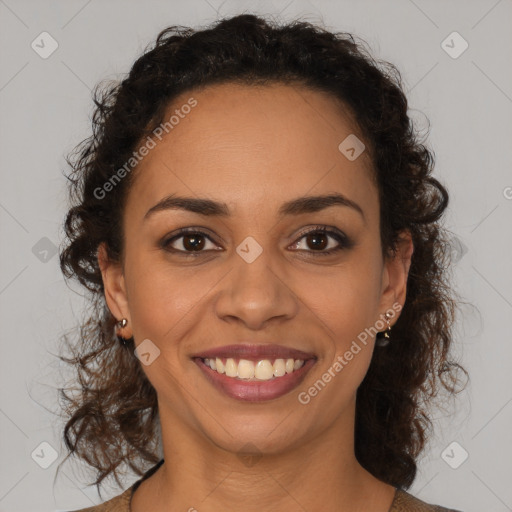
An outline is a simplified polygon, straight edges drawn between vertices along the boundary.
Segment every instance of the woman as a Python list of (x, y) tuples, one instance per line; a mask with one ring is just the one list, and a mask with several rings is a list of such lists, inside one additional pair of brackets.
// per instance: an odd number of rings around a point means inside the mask
[(96, 485), (117, 472), (123, 463), (143, 477), (118, 497), (86, 511), (161, 512), (175, 510), (255, 510), (431, 511), (448, 509), (426, 504), (407, 492), (415, 478), (417, 461), (431, 425), (426, 407), (441, 388), (453, 394), (456, 365), (448, 360), (455, 302), (445, 282), (449, 245), (439, 221), (449, 201), (446, 189), (432, 176), (433, 156), (416, 138), (396, 67), (374, 60), (350, 34), (335, 34), (301, 21), (280, 26), (253, 15), (239, 15), (198, 31), (173, 26), (160, 33), (154, 47), (136, 61), (126, 79), (97, 96), (92, 135), (69, 161), (72, 204), (65, 225), (68, 242), (61, 252), (61, 267), (66, 277), (75, 277), (90, 291), (97, 310), (83, 327), (74, 358), (64, 360), (76, 365), (81, 387), (79, 397), (63, 393), (70, 417), (63, 431), (67, 449), (97, 470)]

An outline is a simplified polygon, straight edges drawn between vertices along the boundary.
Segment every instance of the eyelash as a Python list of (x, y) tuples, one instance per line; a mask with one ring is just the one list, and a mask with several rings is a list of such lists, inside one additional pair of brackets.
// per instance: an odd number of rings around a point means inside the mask
[[(328, 256), (344, 249), (346, 250), (352, 248), (354, 244), (344, 233), (329, 229), (325, 226), (316, 226), (301, 233), (296, 241), (291, 245), (294, 245), (308, 235), (313, 233), (317, 234), (319, 233), (328, 235), (335, 239), (340, 245), (336, 248), (325, 251), (321, 251), (305, 250), (319, 256)], [(208, 251), (186, 251), (178, 249), (169, 248), (170, 244), (176, 240), (188, 234), (200, 235), (205, 237), (213, 243), (215, 243), (207, 233), (196, 228), (180, 228), (177, 233), (170, 238), (163, 240), (161, 244), (162, 248), (167, 251), (180, 254), (186, 257), (197, 257)]]

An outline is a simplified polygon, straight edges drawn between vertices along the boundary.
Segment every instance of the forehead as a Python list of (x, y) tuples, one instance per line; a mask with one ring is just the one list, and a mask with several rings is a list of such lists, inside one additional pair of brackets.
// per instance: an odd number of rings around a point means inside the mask
[[(159, 140), (154, 138), (156, 145), (139, 164), (135, 172), (136, 178), (130, 195), (136, 195), (139, 204), (149, 207), (164, 196), (171, 193), (212, 198), (228, 203), (239, 203), (257, 206), (276, 204), (276, 209), (284, 199), (316, 193), (341, 192), (359, 202), (367, 202), (376, 199), (369, 155), (365, 152), (352, 162), (342, 154), (338, 146), (349, 136), (362, 137), (348, 112), (330, 95), (301, 86), (277, 84), (261, 86), (252, 86), (227, 83), (185, 92), (173, 101), (164, 117), (164, 123), (174, 114), (173, 127)], [(182, 106), (195, 104), (191, 109)]]

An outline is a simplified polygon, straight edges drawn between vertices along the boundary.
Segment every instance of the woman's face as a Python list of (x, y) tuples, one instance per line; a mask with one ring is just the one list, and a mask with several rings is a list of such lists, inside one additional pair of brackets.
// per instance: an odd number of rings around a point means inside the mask
[[(363, 138), (329, 96), (302, 87), (281, 85), (259, 87), (224, 84), (186, 93), (174, 102), (165, 120), (178, 110), (173, 126), (139, 163), (124, 211), (125, 254), (123, 265), (107, 264), (100, 253), (107, 303), (115, 317), (128, 319), (125, 337), (133, 334), (146, 376), (157, 391), (163, 431), (181, 428), (234, 453), (249, 442), (262, 452), (276, 453), (314, 439), (320, 433), (341, 424), (351, 431), (356, 392), (368, 369), (374, 347), (374, 333), (365, 329), (386, 330), (383, 313), (403, 305), (412, 246), (407, 244), (400, 257), (385, 262), (381, 257), (378, 192), (371, 178), (369, 155), (354, 144), (354, 135)], [(223, 354), (224, 375), (207, 367), (196, 357), (226, 345), (256, 345), (256, 352), (245, 352), (230, 348)], [(210, 201), (220, 205), (191, 210), (161, 201), (168, 197)], [(292, 348), (306, 353), (304, 365), (296, 373), (287, 373), (286, 360), (293, 359)], [(255, 377), (250, 381), (225, 374), (229, 371), (251, 371), (253, 365), (259, 378), (278, 373), (269, 381)], [(346, 201), (297, 201), (307, 196), (343, 196)], [(269, 344), (281, 345), (284, 352), (257, 352)], [(192, 97), (198, 103), (192, 108), (181, 109)], [(180, 228), (190, 228), (194, 233), (178, 236)], [(326, 228), (328, 233), (318, 233), (318, 227)]]

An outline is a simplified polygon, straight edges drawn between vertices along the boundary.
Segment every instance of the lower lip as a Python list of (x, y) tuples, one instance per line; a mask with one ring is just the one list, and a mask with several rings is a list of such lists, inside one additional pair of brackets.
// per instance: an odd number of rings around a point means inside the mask
[(316, 361), (315, 359), (308, 359), (301, 368), (281, 377), (276, 377), (267, 381), (244, 381), (221, 374), (207, 366), (201, 358), (194, 358), (194, 361), (199, 367), (209, 381), (215, 387), (230, 397), (241, 401), (256, 402), (275, 399), (288, 393), (299, 385), (303, 380)]

